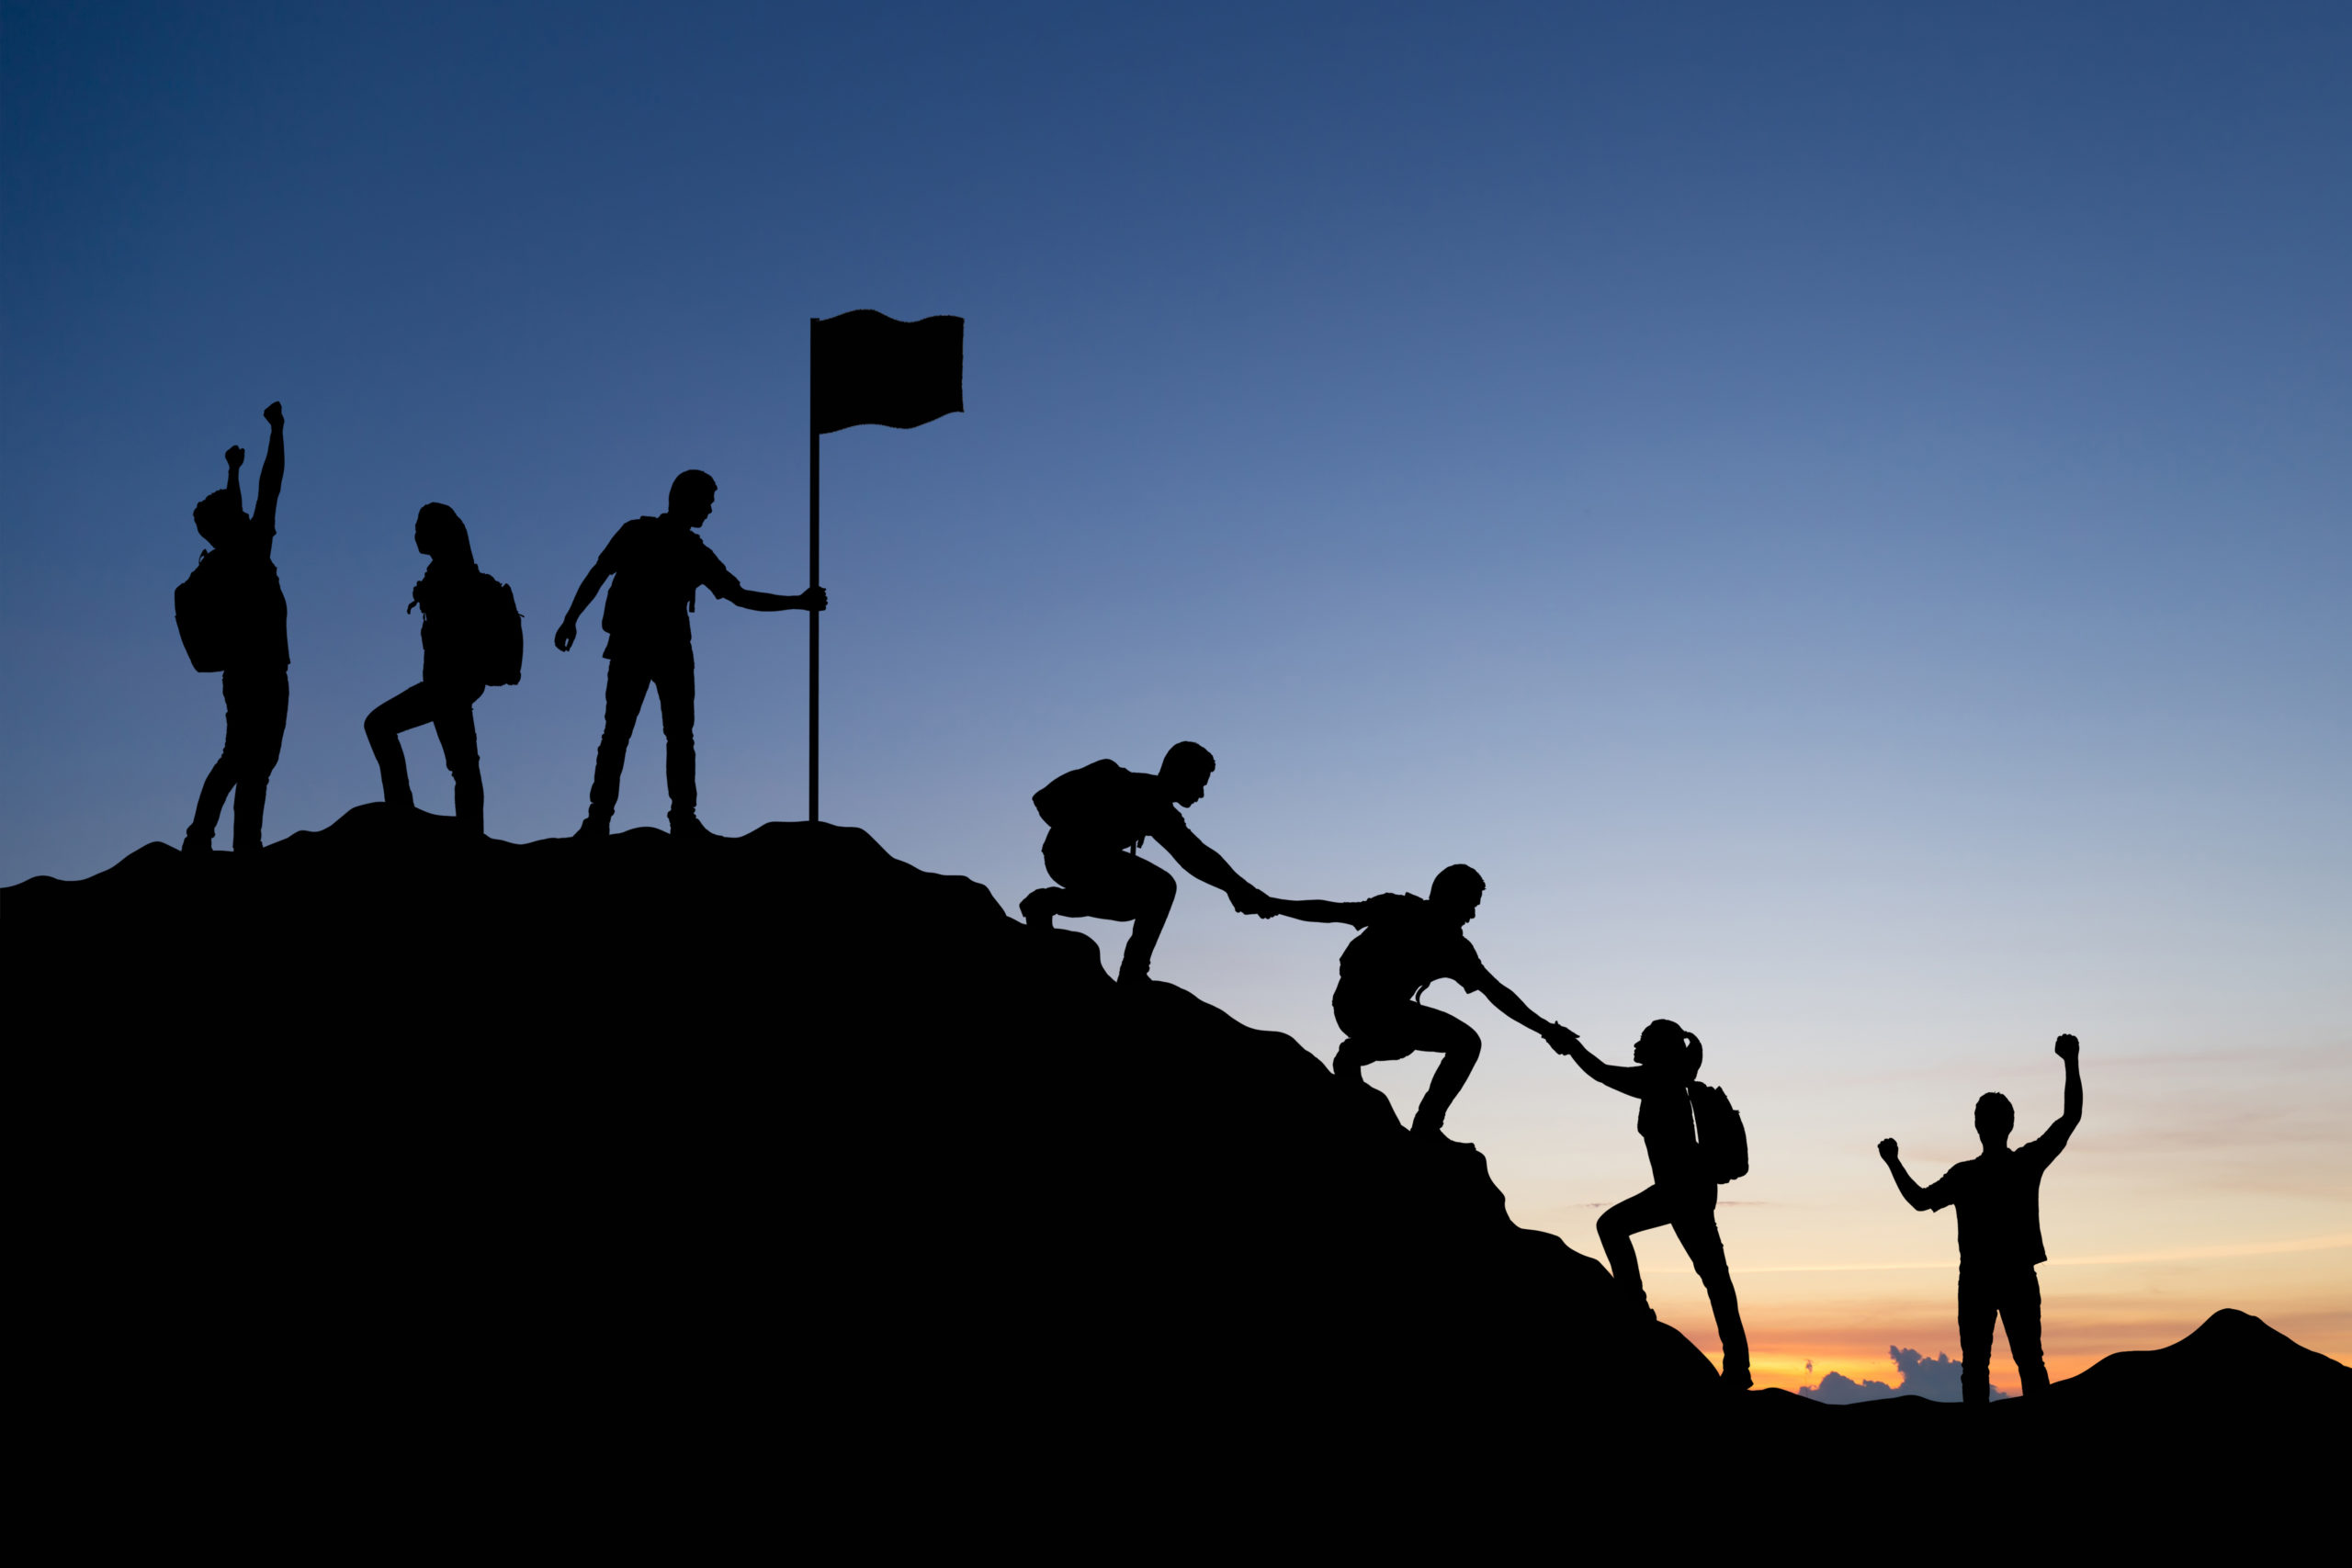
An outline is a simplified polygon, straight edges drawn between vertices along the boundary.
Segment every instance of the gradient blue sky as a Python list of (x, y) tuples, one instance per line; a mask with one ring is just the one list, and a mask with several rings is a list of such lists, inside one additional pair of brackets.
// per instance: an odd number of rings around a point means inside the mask
[[(1223, 763), (1195, 825), (1275, 893), (1355, 897), (1472, 862), (1493, 885), (1474, 937), (1506, 980), (1619, 1056), (1644, 1020), (1670, 1013), (1703, 1035), (1758, 1149), (1724, 1226), (1771, 1356), (1883, 1377), (1853, 1346), (1949, 1350), (1951, 1226), (1896, 1203), (1869, 1145), (1894, 1134), (1925, 1167), (1966, 1155), (1973, 1095), (2007, 1088), (2029, 1123), (2056, 1112), (2055, 1032), (2083, 1034), (2092, 1116), (2048, 1189), (2053, 1252), (2049, 1279), (2061, 1367), (2239, 1305), (2341, 1357), (2352, 1353), (2352, 13), (2338, 6), (0, 6), (0, 437), (16, 502), (0, 525), (0, 880), (89, 874), (183, 827), (220, 733), (217, 682), (187, 668), (169, 601), (199, 550), (187, 512), (282, 398), (290, 453), (278, 558), (292, 608), (293, 707), (270, 833), (321, 827), (378, 791), (359, 718), (416, 675), (414, 510), (448, 502), (532, 618), (525, 682), (480, 706), (492, 831), (513, 840), (569, 831), (583, 811), (604, 665), (547, 641), (597, 547), (689, 465), (718, 477), (710, 543), (755, 588), (805, 585), (806, 318), (857, 308), (967, 316), (967, 415), (827, 438), (827, 816), (1013, 901), (1038, 879), (1030, 791), (1067, 766), (1202, 739)], [(1644, 1179), (1630, 1112), (1474, 999), (1453, 998), (1490, 1041), (1453, 1127), (1486, 1148), (1520, 1216), (1591, 1249), (1590, 1217)], [(802, 622), (707, 605), (697, 619), (705, 818), (726, 833), (804, 811)], [(1335, 931), (1238, 919), (1198, 887), (1182, 897), (1159, 972), (1328, 1055)], [(624, 783), (622, 826), (662, 818), (659, 750), (643, 738)], [(410, 743), (424, 803), (447, 810), (447, 780), (425, 735)], [(1661, 1297), (1697, 1290), (1654, 1245)]]

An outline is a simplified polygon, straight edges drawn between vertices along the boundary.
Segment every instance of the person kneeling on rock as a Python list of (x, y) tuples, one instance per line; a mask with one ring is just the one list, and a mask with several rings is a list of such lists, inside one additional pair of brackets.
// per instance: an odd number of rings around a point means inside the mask
[(1136, 773), (1107, 759), (1062, 774), (1032, 797), (1049, 830), (1042, 847), (1046, 870), (1058, 885), (1035, 890), (1020, 902), (1021, 915), (1033, 929), (1051, 929), (1054, 917), (1087, 917), (1135, 923), (1117, 974), (1121, 984), (1142, 984), (1178, 890), (1174, 877), (1136, 852), (1145, 838), (1154, 839), (1192, 875), (1227, 893), (1236, 911), (1271, 917), (1271, 901), (1192, 832), (1179, 808), (1199, 802), (1216, 764), (1211, 753), (1197, 742), (1181, 741), (1169, 750), (1157, 774)]
[(1566, 1051), (1575, 1033), (1539, 1017), (1487, 971), (1462, 930), (1480, 904), (1487, 885), (1475, 869), (1456, 863), (1437, 874), (1427, 899), (1407, 894), (1385, 894), (1353, 904), (1317, 900), (1273, 900), (1273, 912), (1301, 920), (1351, 925), (1362, 931), (1340, 956), (1340, 977), (1331, 1003), (1336, 1020), (1346, 1034), (1333, 1063), (1334, 1076), (1360, 1085), (1366, 1063), (1403, 1059), (1417, 1051), (1438, 1051), (1443, 1057), (1411, 1122), (1414, 1134), (1442, 1140), (1444, 1117), (1478, 1059), (1482, 1041), (1463, 1021), (1419, 1002), (1420, 994), (1434, 979), (1452, 979), (1466, 991), (1483, 993), (1500, 1012)]

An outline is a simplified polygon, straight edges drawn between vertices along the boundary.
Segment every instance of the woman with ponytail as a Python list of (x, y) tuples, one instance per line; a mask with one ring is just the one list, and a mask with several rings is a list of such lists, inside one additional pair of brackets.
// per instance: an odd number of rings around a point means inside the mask
[(364, 729), (379, 767), (386, 803), (402, 810), (415, 807), (400, 735), (430, 722), (435, 728), (454, 782), (456, 814), (462, 830), (478, 836), (484, 831), (484, 796), (472, 706), (486, 689), (476, 633), (486, 580), (476, 566), (465, 524), (450, 507), (437, 502), (425, 504), (416, 516), (415, 547), (432, 562), (415, 587), (409, 610), (423, 609), (424, 679), (368, 714)]
[(1704, 1055), (1700, 1040), (1673, 1021), (1660, 1019), (1646, 1026), (1634, 1049), (1635, 1066), (1627, 1067), (1603, 1063), (1564, 1030), (1566, 1053), (1595, 1081), (1641, 1100), (1637, 1129), (1645, 1140), (1654, 1179), (1650, 1188), (1604, 1212), (1597, 1227), (1612, 1274), (1645, 1313), (1650, 1311), (1631, 1237), (1639, 1232), (1671, 1224), (1707, 1290), (1722, 1345), (1724, 1383), (1734, 1390), (1750, 1387), (1749, 1353), (1728, 1265), (1714, 1218), (1718, 1185), (1702, 1155), (1689, 1094)]

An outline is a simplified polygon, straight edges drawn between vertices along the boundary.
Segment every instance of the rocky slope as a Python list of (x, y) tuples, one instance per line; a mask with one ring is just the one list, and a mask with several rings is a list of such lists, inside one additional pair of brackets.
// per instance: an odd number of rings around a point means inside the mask
[(858, 829), (787, 823), (700, 845), (641, 829), (602, 842), (462, 843), (445, 820), (368, 807), (252, 857), (190, 857), (156, 843), (81, 884), (35, 878), (0, 895), (20, 1059), (40, 1111), (41, 1295), (97, 1410), (197, 1439), (224, 1406), (334, 1443), (432, 1427), (450, 1452), (645, 1451), (649, 1433), (722, 1473), (775, 1454), (779, 1430), (823, 1432), (827, 1453), (992, 1467), (1049, 1451), (1058, 1466), (1325, 1465), (1366, 1485), (1396, 1467), (1517, 1479), (1537, 1499), (1577, 1477), (1670, 1494), (1702, 1473), (1716, 1504), (1906, 1454), (1965, 1470), (1982, 1450), (2154, 1464), (2251, 1385), (2223, 1369), (2257, 1359), (2306, 1406), (2340, 1404), (2350, 1371), (2229, 1313), (2172, 1349), (2110, 1359), (2038, 1401), (1973, 1412), (1905, 1399), (1830, 1410), (1787, 1395), (1722, 1396), (1706, 1359), (1672, 1329), (1633, 1319), (1598, 1263), (1510, 1221), (1476, 1151), (1410, 1140), (1380, 1095), (1347, 1089), (1287, 1036), (1253, 1030), (1176, 987), (1116, 987), (1084, 936), (1030, 932), (978, 885), (899, 863)]

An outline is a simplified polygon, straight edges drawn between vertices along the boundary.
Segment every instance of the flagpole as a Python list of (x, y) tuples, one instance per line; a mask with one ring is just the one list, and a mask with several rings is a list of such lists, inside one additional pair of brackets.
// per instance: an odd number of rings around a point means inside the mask
[[(812, 609), (808, 613), (808, 820), (812, 825), (820, 821), (820, 629), (821, 612)], [(820, 565), (820, 436), (812, 376), (809, 418), (808, 482), (809, 486), (809, 564), (808, 584), (811, 590), (822, 585)], [(811, 356), (813, 365), (817, 318), (811, 318)]]

